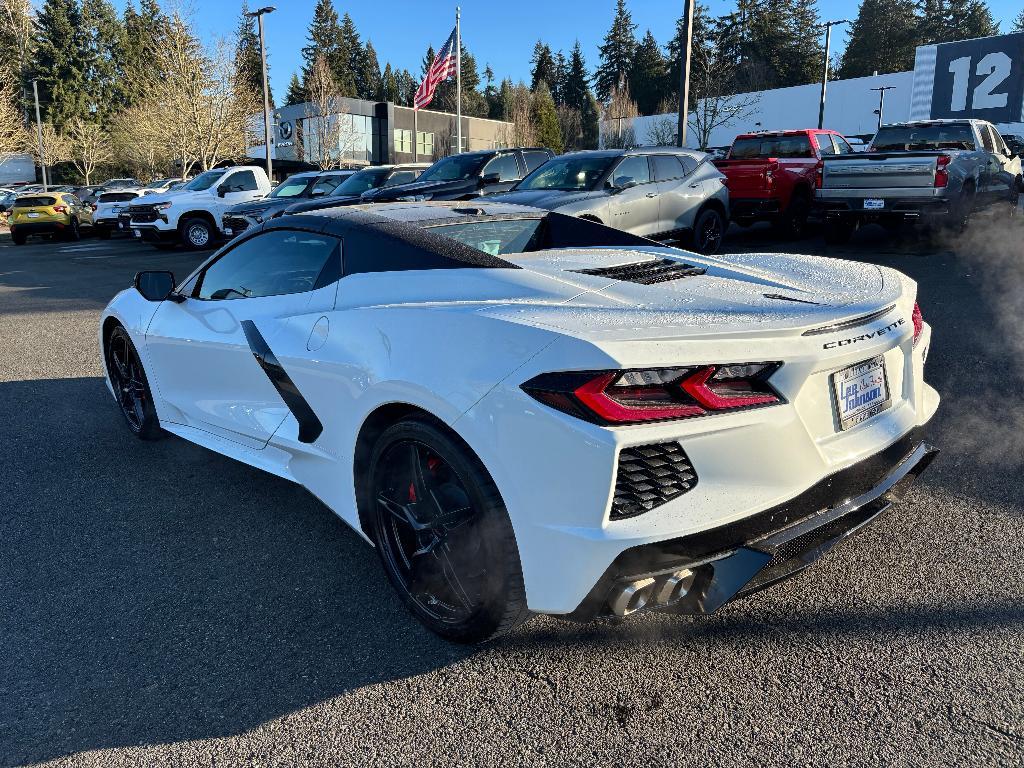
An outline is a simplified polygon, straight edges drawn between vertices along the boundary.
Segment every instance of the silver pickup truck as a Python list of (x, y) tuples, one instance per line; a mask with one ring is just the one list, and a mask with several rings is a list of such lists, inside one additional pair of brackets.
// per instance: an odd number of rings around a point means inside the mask
[(826, 240), (833, 243), (846, 241), (861, 223), (876, 222), (892, 230), (898, 229), (905, 220), (963, 228), (976, 208), (1001, 204), (1009, 214), (1016, 210), (1018, 196), (1022, 190), (1020, 158), (1015, 158), (991, 123), (978, 120), (932, 120), (881, 126), (865, 154), (832, 155), (823, 159), (819, 184), (816, 194), (816, 206), (825, 223)]

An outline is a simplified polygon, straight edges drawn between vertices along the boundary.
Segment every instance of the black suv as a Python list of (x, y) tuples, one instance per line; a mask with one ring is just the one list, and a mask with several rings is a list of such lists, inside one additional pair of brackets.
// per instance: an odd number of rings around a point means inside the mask
[(361, 201), (369, 203), (398, 201), (447, 200), (462, 200), (508, 190), (526, 175), (553, 157), (553, 152), (549, 149), (532, 147), (486, 150), (462, 153), (440, 159), (424, 171), (415, 182), (369, 190), (362, 194)]
[(1013, 156), (1024, 158), (1024, 137), (1014, 134), (1003, 134), (1002, 137), (1005, 143)]

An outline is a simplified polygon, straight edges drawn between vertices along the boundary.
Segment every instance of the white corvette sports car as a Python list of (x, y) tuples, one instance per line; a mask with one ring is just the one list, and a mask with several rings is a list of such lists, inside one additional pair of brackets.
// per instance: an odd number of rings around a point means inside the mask
[(642, 609), (701, 614), (795, 573), (887, 508), (896, 492), (925, 468), (936, 452), (919, 434), (940, 400), (922, 376), (931, 333), (915, 303), (916, 283), (889, 268), (822, 258), (771, 254), (701, 257), (572, 217), (504, 204), (471, 202), (340, 207), (283, 215), (223, 247), (180, 284), (167, 272), (143, 272), (106, 307), (99, 330), (108, 384), (133, 433), (148, 440), (166, 431), (304, 486), (376, 547), (388, 577), (411, 611), (432, 630), (456, 641), (480, 641), (505, 632), (535, 611), (580, 619), (629, 614)]

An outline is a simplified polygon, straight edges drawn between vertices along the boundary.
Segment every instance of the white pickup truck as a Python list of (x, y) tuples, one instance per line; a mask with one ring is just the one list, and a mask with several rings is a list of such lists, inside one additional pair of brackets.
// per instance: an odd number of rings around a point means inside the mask
[(180, 243), (191, 249), (209, 248), (221, 235), (219, 224), (225, 211), (232, 206), (267, 196), (272, 188), (263, 168), (255, 166), (236, 166), (203, 172), (175, 192), (148, 196), (128, 208), (129, 224), (134, 236), (158, 246), (171, 246)]

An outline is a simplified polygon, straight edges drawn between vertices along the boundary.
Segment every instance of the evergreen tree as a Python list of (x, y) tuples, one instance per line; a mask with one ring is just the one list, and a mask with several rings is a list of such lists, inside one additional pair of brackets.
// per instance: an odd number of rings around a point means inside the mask
[(588, 92), (586, 98), (585, 104), (581, 114), (582, 128), (582, 134), (581, 149), (597, 149), (599, 144), (599, 131), (600, 107), (593, 94)]
[(343, 57), (347, 53), (347, 76), (336, 71), (335, 76), (341, 84), (346, 76), (351, 84), (351, 91), (342, 94), (364, 99), (372, 99), (375, 88), (380, 75), (378, 64), (376, 74), (371, 71), (371, 67), (367, 59), (367, 52), (362, 43), (353, 21), (347, 12), (342, 19), (340, 30), (341, 37), (339, 44)]
[(82, 50), (85, 43), (81, 7), (76, 0), (46, 0), (36, 17), (34, 25), (37, 45), (30, 68), (30, 79), (38, 80), (39, 97), (44, 121), (52, 123), (58, 131), (75, 118), (87, 119), (89, 115)]
[(1023, 8), (1016, 18), (1013, 23), (1013, 32), (1024, 32), (1024, 10)]
[(493, 119), (494, 110), (499, 98), (499, 90), (494, 84), (494, 72), (489, 64), (485, 66), (484, 74), (485, 86), (483, 94), (485, 99), (487, 112), (486, 113), (487, 117)]
[(508, 120), (511, 114), (511, 110), (513, 102), (513, 85), (510, 79), (504, 78), (498, 88), (496, 97), (489, 105), (489, 111), (488, 118), (496, 120)]
[(563, 152), (562, 136), (556, 106), (546, 81), (541, 80), (533, 95), (531, 107), (531, 117), (537, 132), (537, 140), (540, 145), (551, 149), (557, 154)]
[[(676, 24), (676, 32), (667, 45), (666, 82), (663, 90), (665, 99), (678, 102), (683, 50), (683, 38), (685, 30), (685, 19), (681, 15)], [(691, 61), (707, 54), (708, 47), (712, 44), (718, 33), (714, 28), (707, 5), (698, 2), (694, 5), (693, 20), (693, 33), (691, 39)], [(689, 109), (693, 109), (696, 101), (694, 93), (691, 92)]]
[(303, 82), (305, 83), (318, 56), (324, 55), (330, 67), (340, 96), (351, 96), (355, 94), (355, 85), (351, 69), (351, 54), (346, 44), (337, 13), (333, 6), (332, 0), (317, 0), (313, 18), (309, 28), (308, 44), (302, 48), (302, 54), (305, 64), (303, 71)]
[[(243, 0), (238, 25), (236, 29), (236, 42), (235, 65), (239, 86), (262, 97), (263, 76), (262, 71), (262, 60), (256, 19), (246, 15), (249, 11), (248, 0)], [(269, 61), (268, 63), (268, 78), (269, 76)]]
[(863, 0), (856, 18), (849, 32), (849, 39), (841, 61), (839, 76), (844, 79), (871, 75), (876, 70), (881, 73), (905, 71), (913, 68), (916, 48), (919, 40), (913, 0)]
[[(484, 97), (478, 90), (480, 79), (476, 65), (475, 58), (463, 43), (461, 50), (462, 114), (466, 116), (484, 117), (487, 113), (487, 106)], [(456, 80), (454, 75), (438, 85), (434, 98), (429, 108), (454, 113), (456, 109), (455, 93), (456, 89)]]
[(633, 58), (637, 47), (635, 35), (636, 26), (633, 22), (624, 0), (616, 0), (616, 13), (611, 27), (599, 49), (601, 60), (594, 77), (595, 89), (599, 100), (607, 100), (613, 89), (617, 87), (621, 77), (627, 77), (632, 67)]
[(554, 73), (555, 82), (551, 86), (553, 99), (555, 99), (556, 105), (560, 105), (564, 103), (564, 94), (569, 67), (568, 61), (561, 50), (554, 55), (555, 70)]
[(786, 85), (799, 85), (816, 82), (820, 79), (824, 61), (823, 30), (817, 6), (817, 0), (791, 0), (786, 57), (789, 65), (784, 70)]
[(431, 44), (429, 45), (425, 55), (422, 60), (421, 65), (421, 79), (426, 77), (433, 63), (436, 54)]
[(304, 89), (302, 84), (297, 74), (293, 72), (289, 84), (285, 99), (285, 106), (303, 103), (306, 101)]
[(536, 91), (541, 82), (545, 82), (551, 90), (557, 85), (556, 64), (550, 46), (538, 40), (535, 45), (531, 62), (531, 91)]
[(396, 103), (408, 107), (412, 107), (414, 102), (415, 93), (418, 87), (418, 82), (407, 69), (403, 69), (395, 75), (396, 83), (398, 87), (399, 99)]
[(400, 96), (398, 80), (389, 63), (387, 63), (383, 72), (380, 85), (378, 100), (400, 104)]
[(661, 53), (660, 47), (649, 29), (638, 46), (629, 75), (630, 89), (641, 115), (654, 114), (665, 95), (666, 75), (666, 63)]
[(115, 9), (107, 0), (82, 0), (82, 24), (83, 46), (80, 52), (85, 80), (87, 110), (101, 124), (106, 123), (114, 112), (123, 106), (123, 83), (120, 76), (119, 63), (124, 36), (124, 29)]
[(919, 3), (920, 13), (919, 33), (922, 43), (940, 43), (993, 35), (998, 34), (998, 28), (986, 3), (979, 0), (923, 0)]
[(563, 103), (580, 111), (581, 115), (585, 116), (585, 112), (590, 94), (586, 65), (579, 40), (576, 40), (570, 54), (567, 72), (562, 90), (561, 98)]
[(361, 97), (370, 100), (378, 100), (382, 85), (382, 77), (376, 52), (371, 42), (367, 40), (361, 59), (362, 71), (358, 79), (363, 85), (365, 95)]

